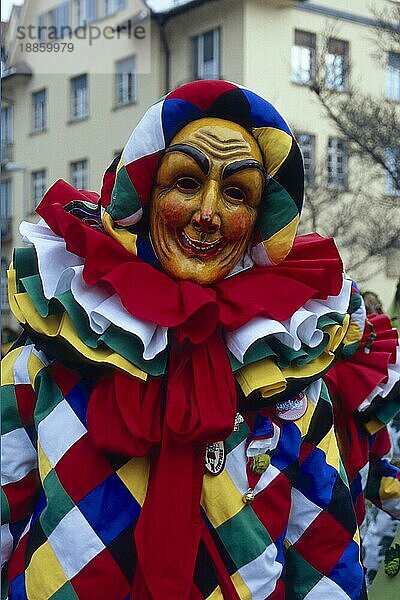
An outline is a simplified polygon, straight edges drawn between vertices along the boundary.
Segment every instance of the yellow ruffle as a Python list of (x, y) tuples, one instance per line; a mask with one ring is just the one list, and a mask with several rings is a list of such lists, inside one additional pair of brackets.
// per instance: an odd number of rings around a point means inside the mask
[(267, 358), (245, 366), (235, 373), (236, 378), (243, 392), (247, 396), (258, 389), (263, 397), (267, 398), (285, 391), (288, 379), (304, 379), (317, 376), (325, 371), (336, 357), (334, 353), (344, 338), (349, 324), (350, 315), (346, 315), (342, 325), (330, 325), (323, 330), (329, 335), (329, 341), (322, 355), (309, 363), (301, 366), (291, 366), (280, 369), (272, 358)]
[(19, 322), (28, 324), (34, 331), (47, 337), (56, 338), (62, 338), (82, 356), (91, 362), (109, 365), (120, 369), (135, 377), (143, 380), (147, 380), (147, 374), (138, 368), (122, 356), (107, 348), (89, 348), (79, 337), (68, 314), (65, 312), (60, 315), (51, 315), (45, 318), (41, 317), (36, 310), (27, 293), (18, 293), (16, 285), (16, 274), (14, 268), (11, 266), (8, 272), (9, 298), (10, 307), (13, 313)]

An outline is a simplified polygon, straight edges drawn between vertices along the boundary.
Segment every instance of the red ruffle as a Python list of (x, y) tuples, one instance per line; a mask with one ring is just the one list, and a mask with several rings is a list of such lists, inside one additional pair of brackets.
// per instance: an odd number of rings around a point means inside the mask
[(207, 338), (220, 325), (227, 331), (238, 328), (258, 315), (282, 321), (287, 319), (310, 298), (324, 299), (329, 295), (338, 295), (342, 285), (342, 263), (333, 240), (313, 234), (297, 238), (293, 248), (285, 261), (275, 267), (255, 268), (208, 287), (187, 281), (176, 281), (127, 251), (112, 238), (88, 226), (72, 215), (64, 211), (62, 207), (72, 200), (92, 200), (87, 193), (76, 190), (61, 179), (50, 188), (37, 210), (53, 231), (65, 239), (67, 250), (85, 258), (83, 275), (86, 282), (91, 285), (101, 283), (108, 285), (117, 293), (127, 311), (138, 318), (143, 319), (168, 327), (180, 326), (179, 335), (181, 340), (187, 338), (196, 344)]

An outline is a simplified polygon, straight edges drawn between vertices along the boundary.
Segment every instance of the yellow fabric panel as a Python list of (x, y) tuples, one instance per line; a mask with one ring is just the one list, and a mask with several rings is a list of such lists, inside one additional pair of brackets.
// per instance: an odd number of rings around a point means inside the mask
[(116, 228), (114, 225), (114, 222), (111, 216), (105, 211), (102, 217), (102, 222), (105, 229), (107, 233), (129, 252), (136, 255), (137, 253), (137, 248), (136, 244), (137, 240), (137, 235), (132, 233), (125, 229)]
[(332, 428), (327, 434), (316, 447), (323, 451), (325, 455), (325, 459), (326, 463), (336, 469), (336, 471), (340, 472), (340, 463), (339, 452), (337, 444), (335, 434)]
[(293, 141), (291, 136), (285, 132), (275, 128), (269, 127), (252, 128), (252, 133), (259, 145), (263, 155), (268, 174), (273, 177), (275, 175), (286, 159), (291, 149)]
[(15, 270), (12, 265), (11, 265), (7, 273), (8, 277), (8, 295), (10, 308), (16, 319), (21, 323), (25, 322), (24, 316), (20, 310), (18, 305), (15, 300), (15, 297), (17, 293), (16, 274)]
[(268, 240), (264, 240), (263, 244), (269, 258), (273, 264), (278, 264), (285, 259), (291, 248), (297, 231), (299, 220), (299, 216), (295, 216), (287, 225), (273, 235)]
[(379, 496), (381, 500), (392, 498), (400, 498), (400, 481), (392, 477), (382, 477), (379, 490)]
[(124, 163), (122, 158), (122, 154), (119, 162), (117, 166), (116, 173), (117, 175), (119, 171), (124, 167)]
[(206, 474), (203, 479), (201, 503), (212, 525), (216, 528), (240, 512), (245, 506), (242, 500), (242, 496), (234, 484), (225, 469), (222, 473), (217, 476)]
[(224, 600), (224, 596), (223, 595), (220, 587), (218, 585), (213, 591), (206, 599), (207, 600)]
[(354, 534), (353, 539), (357, 544), (359, 547), (360, 545), (360, 536), (359, 529), (357, 528)]
[(49, 461), (40, 444), (38, 444), (38, 462), (40, 478), (42, 482), (52, 469), (51, 463)]
[(33, 386), (35, 382), (36, 377), (38, 374), (45, 366), (41, 361), (35, 354), (31, 353), (29, 354), (27, 368), (28, 368), (29, 378), (32, 385)]
[(270, 357), (243, 367), (236, 372), (235, 376), (246, 397), (256, 389), (263, 389), (266, 397), (282, 392), (286, 389), (287, 384), (281, 370)]
[(359, 342), (362, 338), (363, 334), (358, 325), (354, 320), (350, 319), (350, 323), (346, 335), (344, 339), (344, 344), (348, 345)]
[(368, 422), (364, 423), (364, 426), (370, 434), (371, 435), (375, 434), (376, 433), (386, 425), (380, 421), (380, 420), (376, 418), (371, 418)]
[(299, 419), (293, 422), (297, 426), (301, 433), (301, 437), (305, 436), (309, 429), (310, 424), (315, 408), (314, 404), (307, 397), (308, 406), (307, 404), (307, 409), (304, 415)]
[(14, 364), (16, 360), (22, 351), (23, 347), (12, 350), (9, 354), (7, 354), (4, 358), (1, 363), (1, 385), (10, 385), (14, 384)]
[(236, 589), (241, 600), (251, 600), (252, 596), (250, 591), (249, 589), (238, 572), (235, 572), (231, 577), (231, 579)]
[(117, 474), (134, 497), (138, 503), (142, 506), (146, 496), (149, 474), (149, 457), (135, 457), (119, 469), (118, 469)]
[(19, 293), (15, 295), (15, 300), (23, 316), (23, 321), (29, 324), (34, 331), (49, 337), (60, 337), (67, 341), (79, 354), (91, 361), (98, 363), (104, 363), (118, 368), (140, 379), (147, 380), (147, 374), (142, 371), (123, 357), (112, 351), (106, 348), (101, 348), (93, 349), (86, 346), (79, 337), (76, 332), (69, 316), (65, 312), (61, 315), (51, 315), (44, 319), (37, 312), (27, 293)]
[[(25, 572), (27, 596), (29, 600), (42, 600), (45, 598), (49, 598), (67, 582), (67, 578), (48, 541), (47, 541), (35, 551)], [(44, 565), (45, 567), (45, 577), (44, 574)]]

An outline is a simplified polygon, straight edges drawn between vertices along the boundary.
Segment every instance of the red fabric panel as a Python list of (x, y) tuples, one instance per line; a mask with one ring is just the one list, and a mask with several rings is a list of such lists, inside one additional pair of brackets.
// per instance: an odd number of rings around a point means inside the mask
[[(328, 575), (336, 565), (352, 538), (350, 534), (340, 525), (336, 519), (327, 512), (323, 511), (306, 530), (294, 545), (295, 548), (304, 559), (322, 574)], [(321, 552), (321, 548), (325, 549)]]
[(197, 106), (200, 110), (205, 111), (224, 93), (232, 89), (239, 89), (236, 85), (225, 81), (217, 80), (214, 81), (210, 80), (205, 81), (192, 82), (188, 83), (169, 93), (166, 100), (176, 98), (187, 101)]
[(88, 434), (86, 434), (73, 444), (69, 450), (64, 454), (55, 467), (56, 472), (64, 489), (74, 502), (77, 503), (109, 476), (113, 473), (113, 469), (105, 458), (102, 452), (99, 452), (91, 443)]
[(139, 197), (142, 207), (147, 204), (153, 185), (154, 179), (160, 158), (164, 151), (159, 151), (152, 154), (145, 156), (126, 165), (126, 170)]
[(17, 404), (19, 413), (21, 420), (23, 426), (26, 427), (32, 424), (33, 420), (33, 415), (36, 402), (36, 396), (34, 390), (30, 384), (18, 384), (14, 386), (15, 391)]
[(287, 526), (291, 505), (291, 485), (286, 476), (281, 473), (261, 492), (257, 494), (251, 506), (260, 520), (265, 526), (273, 541), (276, 541), (284, 532)]
[(9, 581), (13, 581), (16, 577), (25, 571), (25, 559), (27, 547), (29, 532), (27, 532), (20, 540), (16, 548), (12, 554), (8, 563), (8, 577)]
[(107, 549), (105, 549), (90, 561), (76, 576), (72, 578), (71, 583), (78, 597), (87, 600), (99, 600), (99, 598), (111, 598), (114, 600), (124, 600), (130, 592), (130, 584), (122, 573), (115, 561)]
[(24, 478), (15, 483), (11, 483), (3, 486), (3, 490), (8, 500), (10, 511), (10, 521), (13, 523), (18, 521), (26, 517), (32, 513), (36, 500), (36, 494), (39, 488), (39, 477), (38, 472), (35, 468), (27, 474)]

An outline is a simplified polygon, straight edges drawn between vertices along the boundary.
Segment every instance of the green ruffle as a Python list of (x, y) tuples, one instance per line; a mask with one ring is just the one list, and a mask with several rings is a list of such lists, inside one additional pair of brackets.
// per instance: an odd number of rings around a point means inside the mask
[(36, 252), (34, 247), (17, 249), (14, 255), (14, 266), (16, 273), (18, 291), (27, 293), (40, 316), (44, 318), (56, 314), (60, 314), (65, 311), (69, 316), (80, 339), (89, 347), (94, 349), (102, 346), (106, 346), (123, 357), (142, 370), (152, 376), (159, 376), (165, 372), (167, 363), (167, 350), (162, 351), (153, 360), (144, 360), (143, 355), (144, 347), (139, 337), (125, 331), (115, 325), (111, 324), (103, 334), (97, 334), (90, 328), (88, 316), (83, 309), (77, 302), (70, 291), (60, 294), (49, 300), (45, 298), (42, 284), (38, 269)]

